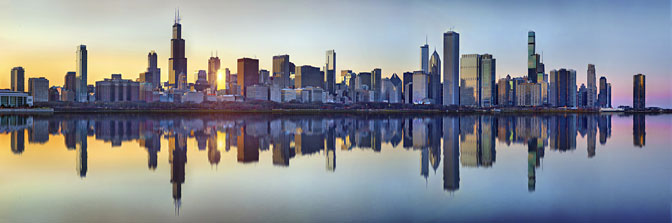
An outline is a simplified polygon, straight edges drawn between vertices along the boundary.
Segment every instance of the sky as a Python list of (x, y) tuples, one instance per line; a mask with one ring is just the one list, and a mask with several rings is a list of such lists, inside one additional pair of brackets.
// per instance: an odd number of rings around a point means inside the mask
[(147, 68), (147, 53), (153, 49), (157, 52), (163, 81), (167, 81), (171, 33), (175, 9), (179, 8), (188, 61), (189, 81), (193, 83), (197, 70), (207, 70), (207, 59), (216, 51), (223, 66), (236, 74), (236, 58), (248, 57), (260, 59), (260, 69), (271, 70), (273, 55), (289, 54), (291, 61), (297, 65), (325, 66), (327, 49), (336, 50), (336, 69), (363, 72), (381, 68), (384, 77), (420, 69), (420, 46), (427, 41), (431, 51), (436, 50), (443, 60), (442, 34), (449, 30), (460, 32), (460, 54), (492, 54), (497, 60), (497, 77), (522, 76), (527, 73), (527, 31), (536, 31), (537, 52), (543, 55), (546, 70), (565, 68), (577, 70), (577, 86), (586, 82), (587, 64), (596, 64), (597, 78), (604, 76), (612, 82), (613, 106), (632, 104), (632, 75), (639, 73), (646, 74), (647, 106), (672, 107), (672, 7), (669, 0), (613, 1), (583, 0), (554, 1), (548, 0), (525, 1), (521, 0), (441, 1), (362, 0), (324, 1), (292, 0), (233, 0), (103, 1), (69, 0), (0, 0), (0, 73), (5, 70), (4, 78), (0, 78), (0, 88), (9, 88), (11, 67), (23, 66), (27, 77), (46, 77), (52, 85), (63, 85), (65, 72), (75, 70), (76, 47), (81, 44), (87, 45), (89, 85), (120, 72), (125, 79), (135, 79)]

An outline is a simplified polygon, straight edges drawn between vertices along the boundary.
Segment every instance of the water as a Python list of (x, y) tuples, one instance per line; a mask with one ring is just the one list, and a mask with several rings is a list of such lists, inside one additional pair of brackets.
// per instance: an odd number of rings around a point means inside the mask
[(379, 221), (613, 221), (671, 222), (672, 116), (569, 115), (479, 116), (474, 115), (448, 116), (325, 115), (316, 116), (242, 115), (90, 115), (0, 116), (0, 222), (201, 222), (224, 221), (268, 222)]

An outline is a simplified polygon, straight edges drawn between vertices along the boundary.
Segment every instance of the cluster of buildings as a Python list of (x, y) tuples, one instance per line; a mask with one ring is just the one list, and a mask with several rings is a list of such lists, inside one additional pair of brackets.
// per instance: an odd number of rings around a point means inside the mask
[[(296, 65), (290, 61), (290, 55), (274, 55), (271, 71), (259, 68), (259, 59), (249, 58), (237, 59), (237, 73), (233, 73), (227, 68), (221, 69), (219, 56), (209, 57), (207, 70), (200, 70), (194, 73), (194, 82), (189, 82), (185, 44), (181, 34), (182, 28), (178, 14), (173, 25), (167, 82), (161, 83), (161, 70), (157, 65), (157, 54), (152, 50), (148, 55), (148, 68), (135, 79), (123, 79), (121, 74), (112, 74), (111, 78), (98, 81), (93, 85), (87, 85), (87, 50), (85, 44), (77, 47), (76, 71), (66, 72), (64, 86), (50, 86), (46, 78), (29, 78), (28, 93), (24, 93), (24, 70), (21, 66), (12, 69), (12, 91), (2, 91), (0, 95), (8, 94), (6, 103), (3, 95), (2, 106), (15, 106), (32, 105), (28, 101), (37, 102), (57, 101), (76, 102), (158, 102), (191, 103), (234, 101), (262, 101), (308, 103), (358, 103), (367, 102), (421, 104), (429, 104), (458, 107), (485, 108), (508, 107), (540, 107), (611, 108), (611, 85), (603, 75), (599, 80), (599, 89), (596, 80), (595, 64), (588, 64), (586, 85), (577, 88), (576, 70), (563, 68), (546, 72), (541, 56), (536, 53), (535, 32), (528, 32), (528, 74), (521, 77), (508, 76), (497, 80), (496, 59), (492, 54), (459, 54), (459, 32), (449, 31), (443, 34), (443, 62), (435, 50), (430, 57), (428, 44), (421, 46), (420, 71), (404, 72), (400, 78), (396, 73), (384, 79), (382, 69), (377, 68), (367, 71), (356, 73), (351, 70), (341, 70), (337, 76), (336, 53), (333, 49), (326, 52), (326, 63), (321, 67), (306, 65)], [(645, 88), (644, 75), (639, 74), (634, 77), (633, 90), (633, 108), (645, 109)], [(224, 86), (217, 86), (220, 79), (225, 79)], [(10, 101), (10, 97), (21, 97)]]

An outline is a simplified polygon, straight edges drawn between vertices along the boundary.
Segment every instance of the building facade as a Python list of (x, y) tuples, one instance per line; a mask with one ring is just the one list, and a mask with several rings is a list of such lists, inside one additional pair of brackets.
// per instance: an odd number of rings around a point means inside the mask
[(87, 80), (88, 73), (87, 64), (88, 52), (85, 45), (81, 45), (77, 47), (76, 58), (77, 56), (77, 65), (76, 63), (77, 69), (76, 73), (75, 100), (78, 102), (86, 102), (88, 98), (87, 87), (88, 87)]
[(97, 101), (108, 102), (120, 102), (139, 101), (140, 83), (130, 80), (122, 79), (121, 74), (112, 74), (110, 79), (105, 79), (102, 81), (97, 81), (95, 91)]
[(217, 85), (217, 81), (218, 77), (217, 76), (221, 66), (219, 56), (214, 56), (216, 57), (210, 57), (208, 61), (208, 67), (207, 76), (208, 76), (207, 80), (209, 85), (212, 90), (212, 91), (216, 91), (218, 89)]
[(28, 82), (29, 84), (29, 93), (33, 98), (33, 102), (48, 102), (49, 100), (49, 82), (46, 78), (42, 77), (38, 78), (30, 78)]
[(645, 75), (641, 74), (638, 74), (633, 76), (633, 108), (636, 109), (645, 109), (646, 107), (645, 99), (646, 94), (645, 79)]
[(324, 84), (324, 72), (320, 71), (320, 68), (306, 65), (302, 66), (296, 67), (295, 78), (295, 88), (305, 88), (310, 86), (313, 87), (317, 87), (322, 88)]
[(452, 105), (460, 105), (459, 90), (459, 46), (459, 33), (452, 31), (447, 31), (443, 36), (444, 51), (443, 56), (444, 56), (443, 67), (443, 105), (447, 106)]
[(11, 71), (11, 89), (12, 91), (23, 92), (25, 91), (25, 71), (23, 67), (13, 67)]
[(237, 84), (240, 89), (242, 94), (245, 96), (246, 91), (246, 87), (253, 86), (251, 85), (259, 84), (259, 60), (255, 59), (247, 58), (241, 58), (237, 60)]

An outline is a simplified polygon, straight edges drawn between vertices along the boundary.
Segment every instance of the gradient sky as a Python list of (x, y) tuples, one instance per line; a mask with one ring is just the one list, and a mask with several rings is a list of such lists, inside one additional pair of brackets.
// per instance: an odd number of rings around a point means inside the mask
[[(577, 84), (586, 83), (587, 64), (595, 63), (598, 76), (606, 76), (613, 88), (613, 105), (632, 105), (632, 75), (643, 72), (647, 77), (647, 106), (672, 107), (672, 8), (669, 0), (626, 1), (622, 0), (606, 1), (589, 0), (563, 1), (537, 0), (487, 1), (311, 1), (303, 0), (219, 1), (211, 0), (165, 1), (148, 0), (140, 1), (30, 0), (0, 0), (0, 71), (6, 71), (6, 76), (0, 79), (0, 88), (8, 88), (10, 84), (10, 69), (15, 66), (24, 66), (27, 78), (45, 76), (52, 85), (62, 85), (66, 71), (75, 70), (75, 53), (77, 44), (86, 44), (89, 51), (89, 84), (120, 72), (124, 78), (135, 79), (147, 66), (146, 55), (151, 50), (157, 50), (163, 81), (167, 80), (171, 32), (175, 8), (180, 8), (189, 70), (206, 69), (211, 51), (218, 51), (223, 66), (236, 73), (235, 60), (242, 57), (259, 58), (261, 69), (271, 69), (272, 55), (287, 54), (296, 65), (324, 66), (326, 49), (335, 49), (337, 56), (337, 70), (348, 69), (358, 72), (382, 68), (384, 77), (407, 71), (420, 70), (419, 48), (427, 36), (431, 51), (436, 49), (443, 59), (442, 33), (452, 28), (461, 34), (460, 53), (491, 53), (497, 60), (497, 77), (526, 75), (526, 40), (528, 30), (536, 31), (538, 52), (542, 53), (547, 72), (552, 69), (569, 68), (577, 70)], [(195, 76), (190, 72), (188, 79), (193, 82)]]

